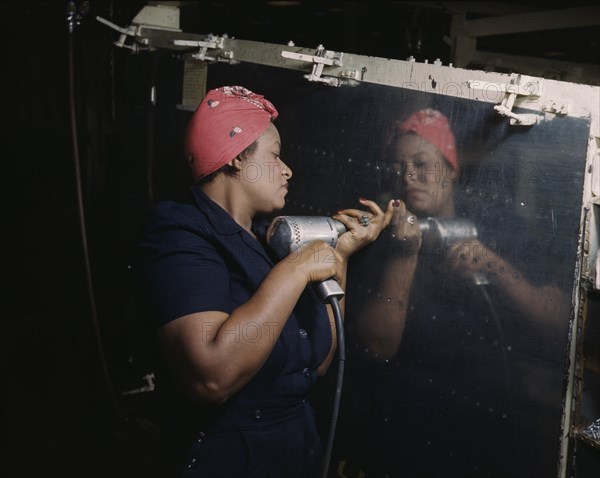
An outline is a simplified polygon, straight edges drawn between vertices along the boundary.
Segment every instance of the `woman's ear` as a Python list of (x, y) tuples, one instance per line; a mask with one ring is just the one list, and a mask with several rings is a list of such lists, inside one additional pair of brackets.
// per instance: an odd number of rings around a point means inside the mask
[(242, 170), (242, 161), (239, 155), (237, 156), (229, 162), (227, 163), (230, 167), (238, 172)]

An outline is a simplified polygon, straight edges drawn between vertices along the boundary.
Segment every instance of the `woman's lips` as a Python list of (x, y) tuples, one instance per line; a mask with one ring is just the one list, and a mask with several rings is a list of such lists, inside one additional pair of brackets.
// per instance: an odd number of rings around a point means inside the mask
[(406, 192), (406, 196), (409, 198), (414, 197), (418, 197), (423, 195), (427, 195), (427, 192), (423, 190), (417, 189), (408, 189)]

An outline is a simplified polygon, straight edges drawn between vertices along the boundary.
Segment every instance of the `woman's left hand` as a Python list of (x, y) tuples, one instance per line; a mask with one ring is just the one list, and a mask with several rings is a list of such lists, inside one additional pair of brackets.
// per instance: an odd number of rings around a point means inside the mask
[(381, 232), (390, 224), (394, 210), (394, 200), (390, 200), (388, 204), (385, 212), (373, 201), (366, 199), (360, 198), (359, 202), (363, 205), (369, 208), (370, 212), (357, 209), (341, 209), (332, 217), (346, 225), (347, 232), (341, 235), (338, 239), (336, 247), (337, 251), (344, 257), (348, 258), (363, 247), (375, 241)]
[(500, 259), (494, 252), (483, 244), (478, 240), (460, 240), (448, 246), (446, 259), (451, 270), (464, 276), (477, 272), (494, 272), (498, 266)]

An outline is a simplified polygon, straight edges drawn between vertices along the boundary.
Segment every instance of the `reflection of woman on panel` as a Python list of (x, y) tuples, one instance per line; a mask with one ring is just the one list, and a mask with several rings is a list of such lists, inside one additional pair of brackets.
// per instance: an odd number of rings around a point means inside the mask
[[(422, 234), (419, 222), (433, 216), (440, 221), (464, 220), (458, 178), (460, 170), (455, 141), (447, 118), (437, 110), (427, 109), (413, 114), (395, 126), (389, 140), (389, 160), (398, 182), (391, 192), (401, 197), (389, 228), (352, 263), (349, 284), (354, 288), (356, 270), (369, 289), (350, 290), (347, 297), (349, 337), (354, 337), (358, 360), (349, 361), (348, 377), (360, 399), (355, 403), (366, 404), (371, 413), (366, 422), (353, 423), (361, 413), (347, 412), (340, 422), (350, 430), (364, 427), (368, 442), (347, 444), (349, 457), (370, 476), (437, 476), (466, 478), (520, 476), (539, 476), (524, 472), (523, 468), (541, 466), (537, 461), (555, 445), (551, 440), (558, 432), (549, 428), (558, 423), (561, 395), (562, 365), (551, 362), (561, 358), (549, 357), (542, 361), (532, 358), (532, 352), (553, 350), (561, 320), (568, 318), (565, 298), (555, 285), (542, 285), (548, 279), (536, 270), (527, 270), (528, 278), (503, 256), (506, 249), (501, 242), (502, 231), (497, 230), (495, 249), (484, 245), (481, 225), (477, 237), (432, 247)], [(516, 443), (519, 436), (528, 438), (536, 444)]]
[(275, 264), (257, 228), (260, 218), (283, 208), (292, 172), (280, 157), (281, 139), (273, 121), (279, 113), (266, 98), (237, 85), (209, 91), (190, 121), (185, 143), (195, 184), (191, 204), (160, 203), (152, 214), (143, 246), (146, 258), (143, 273), (145, 290), (158, 330), (159, 345), (168, 368), (191, 402), (182, 395), (170, 405), (181, 421), (191, 428), (185, 437), (183, 428), (176, 428), (188, 453), (183, 466), (185, 477), (311, 477), (319, 475), (321, 450), (313, 415), (307, 397), (318, 375), (324, 374), (332, 359), (336, 346), (335, 324), (330, 306), (321, 305), (306, 287), (310, 283), (334, 277), (344, 289), (347, 261), (355, 252), (376, 239), (382, 229), (391, 222), (392, 200), (385, 214), (372, 200), (359, 200), (370, 212), (353, 209), (340, 210), (335, 218), (344, 223), (348, 231), (339, 237), (335, 250), (321, 241), (308, 244), (290, 258)]
[[(437, 110), (425, 109), (413, 114), (394, 128), (389, 143), (390, 159), (401, 181), (402, 198), (392, 221), (392, 241), (387, 243), (388, 249), (377, 295), (392, 300), (375, 300), (369, 303), (368, 312), (358, 324), (360, 336), (374, 355), (381, 359), (390, 358), (397, 350), (403, 334), (411, 289), (422, 243), (419, 221), (429, 216), (440, 218), (453, 218), (455, 214), (455, 194), (460, 170), (454, 137), (447, 118)], [(565, 298), (555, 286), (535, 287), (512, 265), (478, 240), (457, 241), (448, 247), (443, 256), (445, 268), (437, 271), (441, 274), (465, 278), (472, 277), (473, 273), (483, 273), (515, 307), (533, 321), (556, 326), (559, 319), (565, 317)]]

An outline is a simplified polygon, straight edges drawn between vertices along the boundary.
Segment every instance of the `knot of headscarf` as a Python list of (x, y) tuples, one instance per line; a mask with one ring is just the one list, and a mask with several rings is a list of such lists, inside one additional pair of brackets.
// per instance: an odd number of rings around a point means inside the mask
[(270, 122), (277, 117), (278, 113), (274, 105), (261, 95), (257, 94), (242, 86), (224, 86), (211, 90), (207, 93), (191, 118), (186, 131), (185, 144), (185, 154), (189, 163), (195, 180), (212, 173), (233, 159), (262, 135), (269, 126)]

